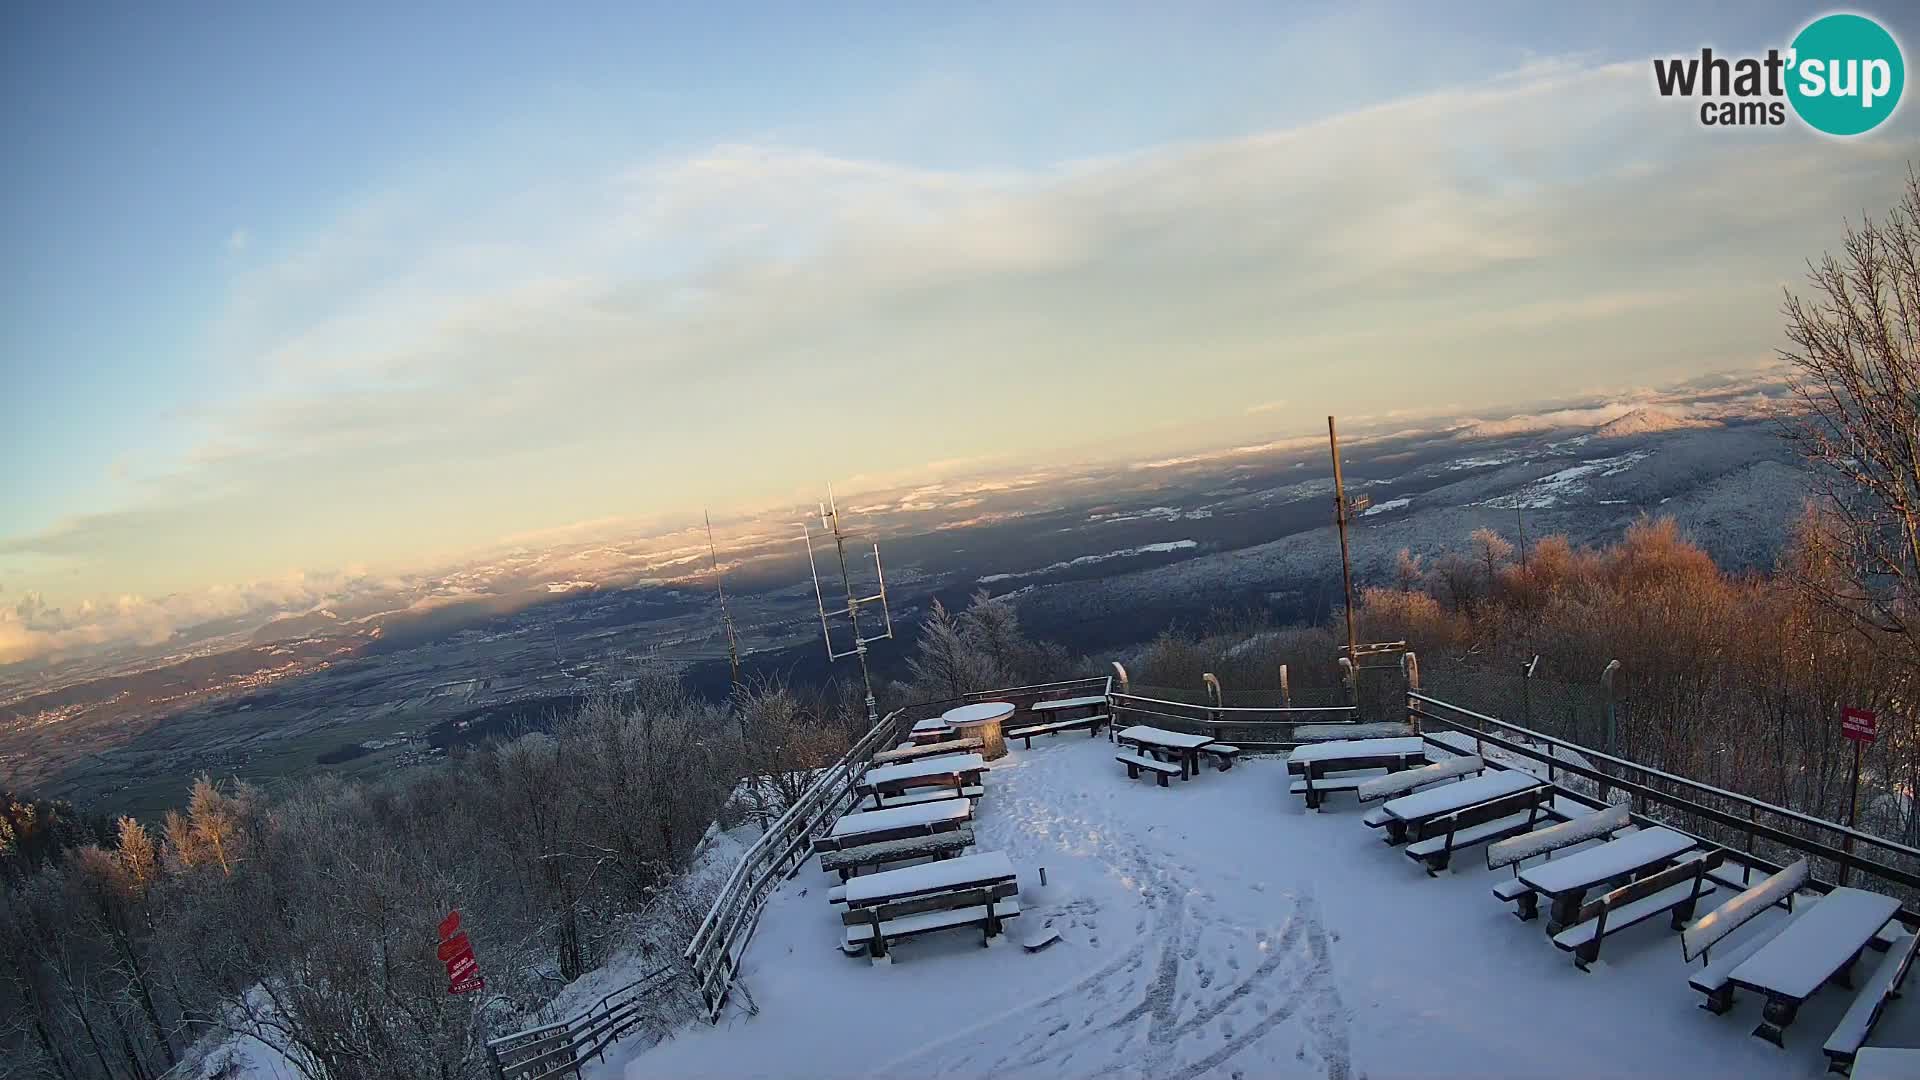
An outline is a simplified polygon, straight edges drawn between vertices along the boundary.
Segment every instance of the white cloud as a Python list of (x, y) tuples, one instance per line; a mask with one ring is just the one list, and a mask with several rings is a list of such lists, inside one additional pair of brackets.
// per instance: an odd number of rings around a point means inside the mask
[(227, 239), (227, 247), (229, 251), (237, 253), (244, 251), (249, 247), (251, 240), (251, 233), (246, 228), (235, 228), (229, 235)]

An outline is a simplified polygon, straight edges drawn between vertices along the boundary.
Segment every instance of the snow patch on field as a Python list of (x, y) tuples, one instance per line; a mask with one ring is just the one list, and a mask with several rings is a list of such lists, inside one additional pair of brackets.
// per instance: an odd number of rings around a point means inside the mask
[(1404, 497), (1387, 500), (1371, 506), (1361, 512), (1361, 516), (1370, 516), (1406, 507), (1412, 502), (1411, 498)]
[(976, 579), (979, 584), (988, 584), (1050, 574), (1116, 559), (1152, 554), (1166, 553), (1197, 548), (1199, 543), (1191, 538), (1175, 541), (1148, 544), (1106, 553), (1083, 556), (1067, 561), (1057, 562), (1035, 570), (987, 575)]
[(1556, 506), (1586, 492), (1587, 480), (1614, 476), (1624, 473), (1649, 456), (1651, 451), (1640, 450), (1613, 457), (1597, 459), (1565, 468), (1534, 481), (1507, 495), (1486, 501), (1477, 505), (1508, 509), (1542, 509)]

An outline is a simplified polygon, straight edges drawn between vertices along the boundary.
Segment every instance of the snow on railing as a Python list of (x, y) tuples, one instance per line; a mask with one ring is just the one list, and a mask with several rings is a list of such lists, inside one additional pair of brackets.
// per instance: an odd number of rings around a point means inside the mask
[(666, 987), (678, 971), (669, 963), (604, 995), (598, 1002), (564, 1019), (490, 1039), (485, 1044), (495, 1080), (545, 1080), (569, 1074), (579, 1077), (581, 1063), (591, 1056), (603, 1060), (607, 1047), (650, 1017), (645, 1007), (656, 992)]
[(727, 999), (740, 959), (752, 936), (765, 903), (779, 881), (797, 872), (810, 851), (811, 840), (851, 805), (851, 795), (874, 753), (903, 737), (911, 723), (957, 704), (998, 699), (1023, 706), (1049, 696), (1097, 691), (1110, 697), (1111, 677), (1090, 677), (977, 692), (939, 701), (921, 703), (894, 710), (861, 737), (837, 762), (817, 774), (812, 784), (741, 855), (682, 955), (701, 995), (709, 1020), (716, 1020)]
[(1109, 693), (1109, 703), (1113, 729), (1125, 727), (1130, 720), (1122, 720), (1121, 712), (1151, 719), (1147, 722), (1172, 721), (1176, 724), (1191, 725), (1250, 750), (1287, 750), (1306, 740), (1297, 729), (1305, 727), (1338, 729), (1361, 723), (1358, 706), (1352, 705), (1320, 706), (1233, 706), (1191, 703), (1128, 693)]

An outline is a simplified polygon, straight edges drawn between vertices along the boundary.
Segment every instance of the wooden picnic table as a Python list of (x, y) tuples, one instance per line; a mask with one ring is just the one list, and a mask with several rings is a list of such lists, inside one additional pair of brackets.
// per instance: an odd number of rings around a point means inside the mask
[(1920, 1076), (1920, 1048), (1864, 1047), (1857, 1054), (1850, 1075), (1853, 1080), (1898, 1080)]
[(1189, 779), (1199, 771), (1198, 759), (1200, 748), (1216, 741), (1212, 736), (1177, 732), (1146, 725), (1133, 725), (1117, 733), (1115, 737), (1120, 744), (1129, 744), (1142, 749), (1157, 749), (1177, 755), (1180, 761), (1183, 779)]
[(1829, 980), (1851, 989), (1850, 971), (1861, 952), (1900, 909), (1897, 899), (1859, 889), (1836, 888), (1795, 918), (1793, 922), (1732, 971), (1728, 980), (1735, 985), (1767, 996), (1762, 1022), (1752, 1033), (1782, 1047), (1785, 1028), (1792, 1023), (1802, 1002)]
[(1401, 759), (1426, 755), (1427, 743), (1421, 737), (1414, 736), (1367, 739), (1343, 739), (1308, 744), (1297, 747), (1288, 756), (1289, 769), (1293, 772), (1303, 772), (1307, 763), (1340, 762), (1358, 759), (1391, 757)]
[(814, 842), (816, 847), (832, 849), (957, 829), (973, 817), (971, 800), (953, 799), (849, 814), (839, 819), (825, 835)]
[(1541, 779), (1521, 770), (1504, 770), (1486, 773), (1476, 778), (1441, 784), (1388, 801), (1377, 811), (1385, 820), (1389, 841), (1396, 843), (1406, 838), (1408, 829), (1419, 825), (1432, 818), (1545, 784)]
[(961, 856), (957, 858), (885, 871), (850, 879), (846, 886), (845, 900), (851, 910), (879, 903), (936, 893), (984, 886), (1017, 879), (1011, 861), (1005, 853), (996, 851)]
[(1081, 709), (1096, 711), (1108, 705), (1105, 695), (1090, 695), (1077, 697), (1036, 702), (1029, 706), (1030, 712), (1051, 718), (1058, 714)]
[(855, 791), (873, 795), (876, 809), (883, 806), (886, 796), (903, 794), (916, 788), (931, 787), (952, 787), (957, 795), (976, 795), (981, 775), (988, 766), (979, 753), (963, 753), (931, 757), (915, 761), (869, 769), (862, 777)]
[(916, 722), (910, 731), (909, 736), (910, 741), (920, 744), (943, 741), (952, 738), (952, 732), (942, 717), (929, 717)]
[(933, 743), (909, 743), (897, 748), (876, 753), (871, 760), (872, 766), (883, 766), (957, 753), (982, 750), (983, 741), (975, 738), (953, 738), (941, 742)]
[(1694, 838), (1664, 827), (1652, 827), (1627, 834), (1605, 843), (1562, 858), (1520, 870), (1517, 878), (1533, 891), (1521, 900), (1523, 905), (1535, 904), (1535, 895), (1545, 895), (1552, 901), (1546, 930), (1550, 937), (1573, 924), (1590, 888), (1638, 875), (1642, 871), (1662, 867), (1695, 846)]

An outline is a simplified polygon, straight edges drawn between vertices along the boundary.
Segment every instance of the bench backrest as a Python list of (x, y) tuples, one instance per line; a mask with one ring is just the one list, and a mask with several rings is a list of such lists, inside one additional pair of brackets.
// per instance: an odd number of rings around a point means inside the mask
[(1366, 781), (1355, 790), (1359, 801), (1370, 801), (1404, 793), (1426, 785), (1484, 770), (1485, 766), (1481, 758), (1472, 754), (1439, 762), (1420, 768), (1393, 773)]
[(1704, 956), (1712, 946), (1765, 910), (1786, 899), (1806, 883), (1809, 872), (1809, 861), (1802, 859), (1752, 886), (1687, 927), (1682, 934), (1683, 960), (1688, 963), (1697, 956)]
[(851, 908), (842, 915), (844, 925), (860, 925), (934, 911), (942, 911), (984, 905), (1015, 895), (1018, 883), (1010, 880), (1000, 882)]
[(1596, 899), (1583, 904), (1574, 920), (1575, 923), (1585, 922), (1598, 917), (1605, 910), (1615, 909), (1652, 895), (1678, 884), (1691, 881), (1697, 893), (1706, 873), (1721, 864), (1725, 856), (1724, 850), (1716, 848), (1705, 853), (1686, 856), (1674, 865), (1615, 889)]
[(1487, 863), (1489, 870), (1511, 865), (1532, 857), (1608, 835), (1628, 826), (1631, 820), (1629, 808), (1625, 805), (1614, 805), (1600, 811), (1491, 845), (1487, 851)]
[(1490, 822), (1530, 810), (1536, 810), (1550, 799), (1554, 790), (1548, 787), (1537, 787), (1497, 798), (1490, 801), (1433, 818), (1419, 824), (1412, 832), (1419, 834), (1410, 838), (1418, 840), (1434, 836), (1443, 836), (1453, 831)]

